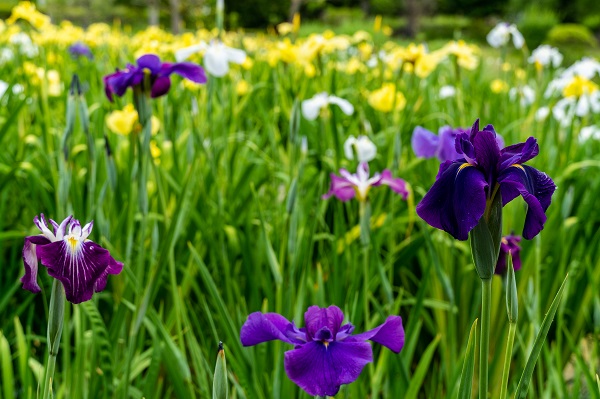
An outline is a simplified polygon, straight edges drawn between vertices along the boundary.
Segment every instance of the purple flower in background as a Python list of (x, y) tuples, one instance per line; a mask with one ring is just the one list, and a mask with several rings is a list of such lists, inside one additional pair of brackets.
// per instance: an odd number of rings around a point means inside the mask
[(539, 148), (535, 137), (530, 137), (524, 142), (501, 149), (500, 151), (493, 126), (488, 124), (483, 131), (479, 131), (479, 120), (476, 120), (469, 134), (463, 133), (457, 135), (455, 145), (462, 158), (454, 161), (447, 161), (441, 164), (435, 182), (416, 208), (418, 215), (432, 226), (443, 230), (460, 240), (466, 240), (470, 231), (475, 227), (484, 214), (488, 201), (491, 203), (497, 193), (501, 195), (502, 207), (521, 194), (528, 206), (523, 232), (523, 238), (531, 239), (542, 230), (546, 219), (545, 212), (549, 206), (556, 187), (551, 178), (544, 173), (523, 164), (539, 154)]
[(149, 92), (152, 98), (155, 98), (166, 94), (171, 86), (170, 75), (174, 73), (199, 84), (207, 81), (204, 70), (198, 65), (189, 62), (173, 63), (164, 63), (160, 61), (159, 57), (153, 54), (146, 54), (137, 59), (137, 65), (128, 64), (125, 70), (121, 71), (118, 70), (114, 73), (104, 77), (105, 92), (109, 100), (113, 101), (113, 95), (122, 96), (124, 95), (128, 87), (134, 87), (141, 86), (142, 92)]
[(519, 270), (521, 267), (520, 251), (521, 249), (519, 244), (522, 237), (511, 234), (510, 235), (502, 237), (501, 241), (498, 261), (495, 270), (495, 274), (501, 275), (505, 273), (507, 269), (507, 265), (506, 260), (509, 253), (511, 254), (513, 263), (513, 267), (515, 271)]
[(23, 258), (25, 270), (25, 274), (21, 279), (24, 289), (36, 293), (42, 291), (37, 283), (38, 265), (38, 258), (48, 270), (48, 274), (62, 282), (67, 300), (75, 304), (91, 299), (93, 293), (102, 291), (106, 286), (108, 274), (119, 274), (122, 270), (123, 264), (114, 260), (107, 250), (94, 242), (87, 239), (92, 230), (93, 222), (88, 223), (82, 228), (78, 220), (68, 217), (59, 225), (54, 220), (50, 219), (54, 232), (48, 228), (44, 215), (42, 213), (39, 218), (35, 216), (34, 223), (43, 234), (25, 237), (25, 242), (23, 250)]
[(87, 57), (85, 58), (92, 59), (93, 55), (90, 49), (87, 45), (82, 42), (77, 42), (68, 47), (68, 51), (70, 54), (72, 58)]
[(240, 338), (243, 346), (251, 346), (271, 340), (279, 340), (295, 346), (292, 350), (285, 352), (284, 365), (287, 376), (311, 396), (334, 396), (339, 391), (341, 384), (349, 384), (358, 378), (364, 366), (373, 360), (371, 345), (365, 341), (370, 340), (385, 346), (397, 354), (404, 346), (404, 332), (401, 316), (389, 316), (382, 325), (361, 334), (353, 335), (354, 326), (350, 323), (342, 325), (345, 314), (337, 307), (320, 308), (312, 305), (304, 314), (305, 328), (299, 328), (278, 313), (251, 313), (241, 329)]
[(371, 178), (369, 172), (369, 165), (365, 162), (361, 162), (358, 166), (356, 174), (352, 174), (345, 169), (340, 169), (340, 176), (331, 173), (332, 180), (329, 191), (321, 197), (326, 200), (333, 195), (342, 201), (348, 201), (356, 196), (359, 201), (366, 201), (370, 188), (374, 186), (387, 185), (395, 192), (402, 195), (403, 200), (407, 198), (408, 192), (406, 188), (406, 182), (399, 178), (393, 178), (390, 171), (386, 169), (381, 173), (375, 173)]
[[(439, 129), (438, 135), (418, 125), (414, 130), (411, 141), (412, 147), (414, 152), (417, 157), (428, 158), (436, 157), (442, 162), (449, 160), (455, 160), (463, 157), (456, 151), (455, 144), (456, 136), (462, 133), (468, 133), (470, 130), (458, 127), (454, 129), (449, 126), (444, 126)], [(500, 148), (504, 147), (504, 141), (500, 135), (496, 135), (496, 139)]]

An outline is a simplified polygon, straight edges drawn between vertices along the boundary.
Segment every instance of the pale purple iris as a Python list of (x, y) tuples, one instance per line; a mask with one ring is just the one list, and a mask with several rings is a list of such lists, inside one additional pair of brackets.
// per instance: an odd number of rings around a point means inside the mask
[[(416, 157), (429, 158), (437, 157), (442, 162), (449, 160), (455, 160), (463, 157), (455, 148), (455, 140), (457, 136), (462, 133), (468, 133), (469, 129), (459, 128), (453, 128), (449, 126), (444, 126), (440, 128), (437, 135), (434, 133), (418, 125), (414, 130), (411, 140), (412, 147)], [(496, 139), (500, 148), (504, 147), (504, 142), (501, 136), (497, 134)]]
[(89, 47), (85, 44), (81, 42), (77, 42), (68, 47), (68, 51), (70, 54), (72, 58), (87, 57), (85, 58), (92, 59), (93, 55)]
[(329, 191), (321, 197), (324, 199), (335, 196), (342, 201), (348, 201), (356, 196), (359, 201), (366, 201), (368, 193), (371, 187), (375, 186), (386, 185), (405, 199), (408, 195), (405, 181), (399, 178), (393, 178), (390, 171), (386, 169), (381, 173), (376, 173), (370, 178), (369, 167), (366, 162), (362, 162), (358, 166), (356, 174), (352, 174), (345, 169), (340, 169), (340, 176), (331, 173), (331, 179), (332, 179)]
[(551, 178), (544, 173), (522, 164), (538, 155), (539, 148), (535, 137), (530, 137), (524, 142), (501, 149), (500, 151), (493, 126), (489, 125), (479, 132), (479, 120), (476, 120), (469, 134), (463, 133), (457, 135), (455, 145), (462, 158), (454, 161), (447, 161), (441, 164), (434, 184), (417, 206), (416, 210), (419, 216), (432, 226), (446, 231), (459, 240), (466, 240), (470, 231), (476, 226), (486, 210), (486, 205), (493, 200), (498, 192), (501, 196), (503, 206), (521, 194), (528, 206), (523, 232), (523, 238), (531, 239), (542, 230), (546, 219), (545, 212), (549, 206), (556, 187)]
[(520, 251), (521, 249), (519, 244), (522, 237), (511, 234), (510, 235), (502, 237), (501, 241), (498, 261), (495, 270), (495, 274), (501, 275), (507, 272), (507, 257), (510, 252), (513, 264), (514, 271), (520, 270), (521, 266)]
[(287, 376), (311, 396), (333, 396), (338, 393), (341, 385), (351, 383), (358, 378), (364, 366), (373, 361), (371, 345), (365, 341), (370, 340), (385, 346), (397, 354), (404, 346), (404, 332), (401, 316), (389, 316), (382, 325), (361, 334), (353, 335), (354, 326), (350, 323), (342, 325), (345, 314), (337, 307), (320, 308), (312, 305), (304, 314), (305, 328), (299, 328), (278, 313), (251, 313), (241, 329), (240, 338), (243, 346), (251, 346), (271, 340), (280, 340), (296, 347), (286, 352), (284, 358), (284, 366)]
[(96, 243), (87, 239), (92, 230), (93, 222), (88, 223), (82, 228), (80, 222), (71, 216), (67, 217), (60, 225), (50, 219), (54, 232), (49, 229), (42, 213), (40, 217), (36, 216), (34, 222), (42, 234), (38, 235), (25, 237), (25, 242), (23, 250), (23, 258), (25, 270), (25, 274), (21, 279), (24, 289), (36, 293), (42, 291), (37, 283), (38, 265), (38, 258), (47, 269), (49, 275), (61, 281), (64, 287), (66, 299), (74, 304), (90, 300), (93, 293), (103, 291), (106, 285), (108, 274), (119, 274), (122, 270), (123, 264), (114, 260), (108, 251)]
[(143, 92), (149, 92), (152, 98), (161, 96), (167, 93), (171, 85), (170, 75), (174, 73), (199, 84), (207, 81), (204, 70), (198, 65), (189, 62), (173, 63), (166, 63), (161, 62), (158, 56), (153, 54), (146, 54), (137, 59), (137, 65), (128, 64), (124, 71), (118, 70), (114, 73), (104, 77), (105, 92), (109, 100), (113, 101), (113, 95), (123, 96), (128, 88), (140, 86)]

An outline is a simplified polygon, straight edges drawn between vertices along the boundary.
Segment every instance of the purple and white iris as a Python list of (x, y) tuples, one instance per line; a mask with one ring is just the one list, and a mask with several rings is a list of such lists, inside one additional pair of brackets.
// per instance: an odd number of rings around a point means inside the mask
[(551, 178), (544, 173), (523, 164), (538, 155), (539, 148), (535, 137), (529, 137), (525, 142), (506, 147), (500, 150), (493, 125), (488, 125), (480, 132), (479, 127), (479, 120), (476, 120), (470, 132), (457, 135), (455, 144), (457, 153), (462, 154), (462, 158), (452, 161), (447, 161), (441, 164), (434, 184), (417, 206), (416, 211), (419, 216), (432, 226), (443, 230), (460, 240), (466, 240), (470, 231), (476, 226), (484, 214), (489, 200), (490, 204), (497, 194), (501, 195), (502, 207), (521, 194), (528, 206), (523, 232), (523, 238), (532, 239), (542, 230), (546, 219), (545, 212), (549, 206), (556, 187)]
[(199, 84), (207, 81), (204, 70), (198, 65), (189, 62), (173, 63), (161, 62), (159, 56), (152, 54), (146, 54), (137, 59), (137, 65), (128, 64), (124, 71), (118, 70), (114, 73), (104, 77), (105, 93), (109, 100), (113, 101), (113, 95), (123, 96), (129, 87), (141, 87), (142, 92), (149, 92), (152, 98), (156, 98), (165, 94), (169, 91), (171, 84), (170, 75), (174, 73)]
[(25, 242), (23, 250), (23, 258), (25, 274), (21, 279), (24, 289), (36, 293), (41, 291), (37, 281), (38, 267), (38, 259), (48, 270), (49, 275), (59, 280), (64, 286), (66, 299), (75, 304), (90, 300), (94, 292), (99, 292), (105, 289), (108, 274), (119, 274), (122, 270), (123, 264), (114, 260), (109, 252), (96, 243), (87, 239), (92, 230), (93, 222), (88, 223), (82, 228), (79, 221), (70, 216), (63, 220), (60, 225), (50, 218), (54, 232), (48, 228), (45, 216), (43, 214), (34, 218), (34, 222), (42, 234), (38, 235), (25, 237)]
[(319, 308), (318, 306), (310, 306), (304, 315), (305, 327), (300, 328), (279, 314), (257, 312), (250, 314), (241, 329), (240, 338), (243, 346), (251, 346), (271, 340), (279, 340), (295, 346), (292, 350), (285, 352), (284, 365), (287, 376), (311, 396), (333, 396), (338, 393), (341, 385), (351, 383), (357, 379), (365, 365), (373, 361), (371, 345), (365, 341), (370, 340), (385, 346), (398, 354), (404, 345), (404, 332), (401, 316), (389, 316), (382, 325), (361, 334), (351, 335), (355, 327), (349, 323), (342, 325), (344, 314), (338, 307)]
[(370, 178), (369, 167), (366, 162), (361, 162), (358, 166), (356, 174), (352, 174), (342, 167), (339, 172), (341, 176), (336, 175), (332, 173), (330, 178), (332, 179), (329, 191), (321, 197), (326, 200), (332, 196), (336, 196), (340, 201), (348, 201), (356, 196), (359, 201), (363, 202), (367, 200), (368, 193), (373, 186), (387, 185), (394, 191), (402, 196), (403, 199), (407, 199), (408, 191), (406, 187), (406, 182), (400, 178), (393, 178), (391, 172), (387, 169), (381, 173), (376, 173)]

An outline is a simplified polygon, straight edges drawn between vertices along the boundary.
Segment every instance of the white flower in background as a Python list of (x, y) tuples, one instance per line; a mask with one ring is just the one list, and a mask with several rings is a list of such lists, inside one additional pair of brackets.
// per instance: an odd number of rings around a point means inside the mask
[(37, 46), (33, 43), (31, 39), (27, 34), (23, 32), (19, 32), (12, 35), (8, 41), (19, 48), (19, 52), (29, 58), (32, 58), (38, 55), (38, 50)]
[(514, 101), (518, 98), (521, 106), (528, 106), (532, 104), (535, 100), (535, 92), (530, 86), (527, 85), (519, 87), (514, 87), (509, 90), (509, 98)]
[(552, 110), (554, 118), (563, 126), (568, 126), (571, 122), (574, 116), (584, 117), (592, 113), (600, 113), (600, 91), (597, 90), (593, 92), (583, 94), (580, 96), (567, 96), (557, 102)]
[(1, 80), (0, 81), (0, 97), (1, 99), (8, 88), (9, 86), (9, 84)]
[(377, 149), (374, 143), (366, 136), (361, 135), (357, 138), (351, 136), (345, 141), (344, 146), (344, 150), (346, 157), (350, 160), (354, 160), (354, 155), (356, 152), (358, 163), (368, 162), (374, 159), (377, 153)]
[(321, 110), (329, 104), (334, 104), (339, 106), (342, 111), (347, 115), (352, 115), (354, 111), (354, 107), (347, 100), (322, 92), (307, 100), (302, 101), (301, 108), (303, 116), (309, 120), (315, 120), (318, 116)]
[(549, 45), (541, 45), (534, 50), (528, 60), (529, 64), (535, 64), (536, 67), (540, 69), (551, 65), (555, 68), (559, 67), (563, 60), (563, 56), (558, 49)]
[(562, 92), (577, 79), (591, 80), (600, 74), (600, 63), (594, 59), (588, 57), (584, 57), (566, 69), (556, 78), (550, 82), (544, 94), (546, 98), (551, 97), (556, 92)]
[(213, 41), (209, 44), (201, 43), (177, 50), (174, 55), (178, 63), (187, 59), (193, 54), (204, 51), (204, 67), (210, 75), (217, 77), (225, 76), (229, 70), (229, 63), (242, 64), (246, 61), (246, 53), (242, 50), (229, 47), (218, 41)]
[(454, 97), (456, 94), (456, 88), (453, 86), (449, 85), (445, 85), (440, 88), (439, 95), (440, 98), (443, 99)]
[(9, 48), (7, 47), (3, 47), (5, 48), (0, 49), (0, 66), (10, 62), (14, 59), (14, 55), (13, 51)]
[(588, 126), (581, 128), (579, 135), (579, 140), (582, 141), (586, 141), (591, 138), (598, 140), (600, 139), (600, 129), (598, 126), (592, 125), (593, 126)]
[(514, 45), (516, 49), (521, 49), (525, 42), (523, 35), (518, 31), (517, 27), (513, 24), (509, 24), (505, 22), (500, 22), (489, 32), (486, 38), (488, 42), (492, 47), (497, 48), (505, 46), (508, 42), (512, 35), (512, 40)]
[(545, 120), (548, 116), (550, 112), (550, 111), (549, 107), (541, 107), (536, 111), (535, 115), (535, 119), (538, 121), (542, 121)]

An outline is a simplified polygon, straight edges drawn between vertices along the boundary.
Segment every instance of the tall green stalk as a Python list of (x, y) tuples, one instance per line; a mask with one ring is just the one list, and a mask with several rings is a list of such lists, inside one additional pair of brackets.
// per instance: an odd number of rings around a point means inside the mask
[(491, 297), (492, 279), (482, 279), (482, 299), (481, 322), (480, 352), (479, 385), (479, 395), (480, 399), (487, 398), (488, 390), (488, 371), (489, 367), (488, 363), (489, 353), (490, 318), (491, 312)]
[(42, 391), (42, 399), (53, 399), (52, 383), (54, 376), (55, 367), (63, 328), (64, 317), (65, 297), (64, 287), (59, 280), (54, 279), (52, 289), (49, 308), (49, 316), (47, 336), (48, 346), (48, 362), (45, 370), (44, 379), (44, 383)]

